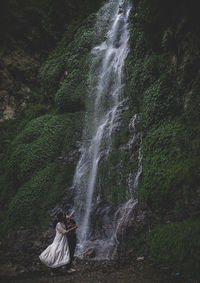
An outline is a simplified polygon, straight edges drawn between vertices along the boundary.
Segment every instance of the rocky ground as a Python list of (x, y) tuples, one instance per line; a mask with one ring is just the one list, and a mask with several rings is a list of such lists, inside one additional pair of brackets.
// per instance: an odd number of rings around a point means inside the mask
[(55, 232), (53, 228), (46, 230), (40, 229), (36, 226), (27, 229), (22, 227), (17, 231), (8, 234), (8, 237), (0, 239), (0, 283), (14, 282), (29, 283), (57, 282), (98, 283), (110, 283), (114, 282), (121, 283), (127, 283), (131, 282), (138, 283), (166, 283), (170, 282), (199, 283), (184, 277), (179, 271), (165, 265), (157, 265), (142, 255), (136, 257), (134, 249), (130, 249), (119, 258), (114, 261), (95, 261), (92, 257), (96, 255), (94, 250), (87, 251), (84, 260), (76, 259), (75, 264), (76, 272), (69, 274), (66, 272), (66, 268), (60, 268), (55, 276), (50, 276), (50, 269), (40, 262), (38, 256), (53, 240)]
[(14, 262), (14, 259), (5, 263), (1, 258), (0, 271), (0, 283), (15, 282), (33, 283), (37, 282), (39, 283), (48, 282), (63, 282), (100, 283), (109, 283), (113, 282), (122, 283), (120, 282), (151, 283), (158, 282), (163, 283), (172, 282), (195, 283), (199, 283), (188, 279), (186, 279), (180, 274), (166, 266), (158, 266), (150, 262), (146, 259), (142, 257), (137, 257), (131, 256), (128, 262), (128, 259), (123, 263), (119, 261), (104, 261), (82, 260), (76, 260), (75, 265), (76, 271), (72, 274), (68, 274), (65, 268), (61, 267), (53, 277), (50, 274), (50, 270), (39, 261), (39, 259), (32, 264), (25, 262)]

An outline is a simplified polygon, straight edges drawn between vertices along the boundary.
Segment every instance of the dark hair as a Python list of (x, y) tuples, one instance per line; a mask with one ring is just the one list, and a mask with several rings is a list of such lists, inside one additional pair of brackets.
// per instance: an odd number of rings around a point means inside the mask
[(58, 212), (56, 216), (57, 218), (58, 223), (59, 222), (63, 222), (64, 220), (64, 213), (62, 212)]
[(58, 222), (64, 222), (64, 213), (60, 211), (56, 214), (56, 217), (53, 221), (53, 228), (55, 228)]

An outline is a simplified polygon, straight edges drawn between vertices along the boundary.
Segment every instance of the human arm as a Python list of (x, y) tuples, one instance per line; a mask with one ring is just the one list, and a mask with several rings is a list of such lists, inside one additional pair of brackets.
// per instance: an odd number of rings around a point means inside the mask
[(56, 226), (56, 231), (58, 231), (58, 232), (63, 234), (67, 233), (67, 230), (63, 228), (65, 227), (62, 226), (65, 226), (60, 223), (62, 222), (58, 222)]
[(73, 227), (67, 230), (67, 233), (73, 230), (77, 229), (78, 225), (76, 223)]

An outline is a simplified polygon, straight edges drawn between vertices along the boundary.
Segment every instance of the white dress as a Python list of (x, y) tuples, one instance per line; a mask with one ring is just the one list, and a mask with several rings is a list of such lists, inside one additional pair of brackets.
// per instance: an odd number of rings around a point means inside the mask
[(52, 244), (47, 247), (41, 254), (39, 257), (42, 262), (49, 267), (54, 268), (55, 268), (68, 264), (70, 260), (69, 247), (67, 238), (65, 233), (67, 232), (63, 223), (59, 222), (58, 222), (56, 226), (56, 235), (54, 239)]

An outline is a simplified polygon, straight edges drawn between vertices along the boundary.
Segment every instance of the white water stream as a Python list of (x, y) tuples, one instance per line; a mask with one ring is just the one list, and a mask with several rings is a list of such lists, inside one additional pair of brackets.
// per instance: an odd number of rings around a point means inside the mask
[[(87, 114), (80, 159), (76, 169), (73, 186), (75, 194), (74, 206), (73, 210), (79, 226), (78, 233), (78, 246), (77, 253), (79, 254), (88, 247), (91, 247), (91, 215), (99, 202), (98, 192), (96, 192), (96, 181), (98, 173), (98, 167), (100, 159), (108, 154), (111, 146), (111, 135), (117, 126), (119, 117), (121, 113), (121, 109), (123, 105), (122, 96), (124, 85), (124, 64), (129, 51), (128, 43), (129, 39), (128, 19), (131, 8), (128, 1), (124, 0), (108, 1), (99, 13), (96, 25), (97, 35), (105, 31), (104, 40), (91, 50), (91, 65), (90, 76), (88, 82), (89, 86), (88, 97), (89, 105)], [(110, 247), (116, 246), (116, 235), (120, 224), (112, 224), (113, 230), (109, 238), (96, 240), (96, 246), (99, 245), (100, 249), (104, 249), (103, 257), (108, 259), (111, 254)], [(140, 146), (139, 157), (139, 168), (133, 184), (134, 188), (137, 187), (139, 177), (142, 169), (141, 164), (141, 148)], [(121, 209), (127, 213), (127, 210), (133, 208), (136, 202), (129, 199), (127, 203), (122, 205)], [(98, 29), (102, 20), (107, 22), (107, 30), (99, 31)], [(116, 218), (120, 215), (119, 223), (125, 220), (122, 215), (118, 210), (116, 214)]]

